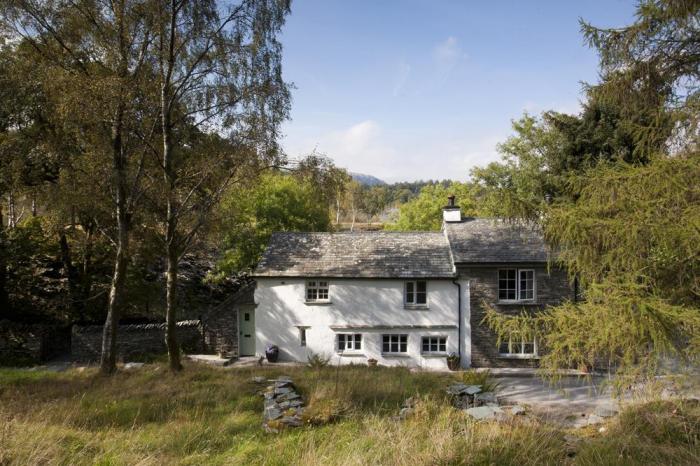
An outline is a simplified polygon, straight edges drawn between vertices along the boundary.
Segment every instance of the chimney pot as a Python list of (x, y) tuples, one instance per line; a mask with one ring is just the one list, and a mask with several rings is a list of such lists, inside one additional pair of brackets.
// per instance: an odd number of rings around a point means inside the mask
[(448, 195), (448, 203), (443, 209), (443, 222), (461, 222), (461, 212), (459, 207), (455, 203), (455, 195)]

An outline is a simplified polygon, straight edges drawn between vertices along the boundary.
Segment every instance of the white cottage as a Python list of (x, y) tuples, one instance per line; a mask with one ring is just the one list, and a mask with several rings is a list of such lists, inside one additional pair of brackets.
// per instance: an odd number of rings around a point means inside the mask
[(463, 219), (451, 199), (445, 210), (445, 225), (442, 232), (350, 232), (328, 233), (274, 233), (256, 271), (255, 310), (241, 325), (241, 353), (263, 354), (267, 345), (274, 344), (280, 348), (280, 360), (305, 361), (311, 353), (330, 355), (334, 364), (365, 363), (375, 358), (380, 364), (445, 369), (447, 354), (459, 354), (462, 367), (534, 365), (538, 356), (535, 342), (510, 342), (499, 348), (494, 335), (481, 324), (484, 299), (506, 312), (517, 313), (524, 308), (540, 309), (570, 294), (563, 271), (550, 271), (546, 264), (548, 256), (541, 235), (534, 229), (493, 219)]

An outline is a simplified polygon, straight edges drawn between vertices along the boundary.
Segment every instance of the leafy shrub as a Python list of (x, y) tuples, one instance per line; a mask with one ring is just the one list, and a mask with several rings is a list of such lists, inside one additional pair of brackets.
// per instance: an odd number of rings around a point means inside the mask
[(501, 383), (493, 379), (489, 370), (483, 371), (478, 371), (471, 369), (461, 373), (460, 378), (462, 382), (468, 385), (479, 385), (482, 387), (482, 391), (487, 392), (496, 392)]
[(328, 366), (332, 357), (323, 353), (317, 353), (311, 352), (307, 357), (308, 365), (310, 368), (317, 369), (323, 368)]

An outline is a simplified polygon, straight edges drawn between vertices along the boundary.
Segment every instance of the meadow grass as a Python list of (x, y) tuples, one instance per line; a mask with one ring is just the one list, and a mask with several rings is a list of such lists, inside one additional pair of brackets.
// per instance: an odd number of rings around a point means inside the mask
[[(332, 367), (310, 368), (258, 368), (225, 370), (189, 364), (181, 374), (171, 375), (162, 364), (154, 364), (107, 378), (99, 376), (94, 369), (54, 373), (0, 368), (0, 465), (54, 464), (143, 465), (178, 464), (352, 465), (561, 464), (699, 464), (700, 407), (689, 402), (655, 402), (631, 406), (602, 435), (593, 429), (568, 432), (529, 417), (517, 417), (506, 423), (474, 422), (462, 412), (451, 408), (445, 394), (445, 386), (460, 375), (408, 371), (403, 368)], [(291, 375), (309, 405), (305, 417), (310, 425), (271, 436), (261, 429), (262, 400), (251, 377)], [(409, 395), (418, 399), (415, 413), (401, 423), (392, 418)], [(581, 436), (574, 451), (571, 447), (571, 435)]]

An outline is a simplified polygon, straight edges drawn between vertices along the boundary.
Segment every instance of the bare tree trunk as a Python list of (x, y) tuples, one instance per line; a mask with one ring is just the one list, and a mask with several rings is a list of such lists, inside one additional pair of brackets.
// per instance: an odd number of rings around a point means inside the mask
[(31, 207), (31, 211), (32, 217), (36, 217), (37, 215), (36, 195), (36, 191), (32, 191)]
[(1, 202), (0, 205), (0, 320), (9, 317), (10, 312), (9, 305), (9, 299), (7, 289), (7, 269), (6, 256), (7, 252), (6, 247), (5, 228)]
[(117, 247), (114, 270), (111, 283), (106, 321), (103, 330), (103, 334), (100, 367), (101, 373), (106, 375), (113, 374), (116, 370), (116, 345), (118, 325), (124, 298), (128, 254), (130, 221), (127, 209), (127, 186), (126, 159), (122, 145), (122, 136), (123, 110), (121, 104), (117, 110), (112, 132), (113, 164), (113, 173), (116, 190), (116, 212), (118, 233), (117, 238)]
[(8, 196), (8, 228), (11, 229), (15, 228), (17, 223), (16, 212), (15, 200), (13, 191), (10, 189)]
[(169, 84), (166, 78), (161, 87), (161, 118), (163, 137), (163, 165), (167, 199), (166, 220), (166, 245), (167, 273), (166, 296), (166, 323), (165, 342), (168, 352), (170, 370), (176, 372), (182, 370), (176, 332), (176, 318), (178, 271), (179, 255), (177, 237), (177, 217), (175, 196), (176, 174), (173, 166), (172, 153), (173, 148), (171, 139), (172, 127), (168, 105), (170, 97), (168, 90)]
[(113, 374), (116, 370), (116, 345), (119, 317), (123, 303), (124, 288), (127, 268), (128, 228), (119, 225), (119, 231), (118, 242), (114, 273), (112, 279), (109, 297), (108, 310), (107, 316), (103, 330), (102, 348), (100, 366), (100, 371), (106, 375)]
[(177, 307), (178, 255), (174, 248), (169, 247), (167, 261), (166, 303), (166, 327), (165, 342), (168, 350), (169, 364), (171, 371), (177, 372), (182, 370), (180, 358), (180, 352), (176, 332), (176, 324), (177, 320), (176, 311)]
[[(116, 105), (115, 116), (111, 133), (113, 164), (112, 168), (114, 185), (116, 192), (116, 209), (117, 231), (115, 264), (110, 289), (107, 314), (103, 331), (102, 348), (100, 366), (101, 373), (107, 375), (116, 373), (116, 361), (118, 325), (124, 302), (131, 221), (128, 209), (128, 162), (126, 153), (123, 143), (125, 102), (119, 100)], [(128, 60), (127, 31), (125, 27), (125, 4), (124, 0), (112, 2), (114, 11), (118, 36), (119, 63), (117, 69), (117, 78), (126, 79), (129, 75)], [(120, 89), (117, 99), (121, 99), (126, 90)]]
[(336, 197), (336, 226), (339, 225), (340, 215), (341, 206), (340, 199), (339, 197)]
[(93, 246), (94, 224), (84, 225), (86, 237), (82, 264), (80, 274), (80, 293), (82, 300), (82, 314), (81, 318), (85, 320), (85, 316), (87, 301), (90, 297), (92, 290), (93, 277), (92, 276), (92, 267), (91, 267), (93, 251)]

